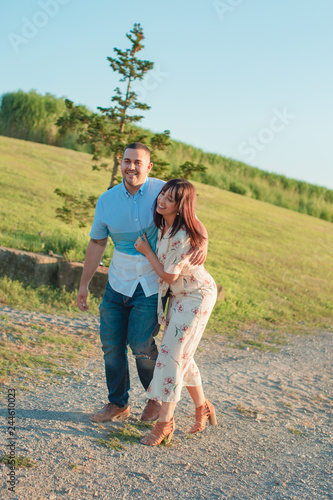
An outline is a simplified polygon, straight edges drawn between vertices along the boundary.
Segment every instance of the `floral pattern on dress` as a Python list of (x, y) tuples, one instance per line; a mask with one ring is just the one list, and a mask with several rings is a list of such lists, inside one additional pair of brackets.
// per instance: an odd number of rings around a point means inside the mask
[[(147, 391), (149, 398), (157, 401), (174, 402), (179, 401), (183, 385), (190, 386), (201, 386), (201, 378), (199, 370), (193, 358), (216, 300), (216, 285), (213, 279), (203, 266), (192, 266), (189, 262), (191, 246), (186, 232), (183, 227), (171, 238), (169, 229), (163, 237), (160, 230), (158, 234), (157, 247), (157, 257), (164, 267), (164, 271), (170, 274), (179, 274), (178, 278), (170, 285), (160, 279), (158, 311), (159, 322), (166, 326), (152, 381)], [(169, 302), (166, 316), (163, 310), (162, 299), (169, 291)]]
[(169, 354), (169, 348), (166, 346), (162, 344), (160, 349), (160, 353), (161, 355), (165, 355)]

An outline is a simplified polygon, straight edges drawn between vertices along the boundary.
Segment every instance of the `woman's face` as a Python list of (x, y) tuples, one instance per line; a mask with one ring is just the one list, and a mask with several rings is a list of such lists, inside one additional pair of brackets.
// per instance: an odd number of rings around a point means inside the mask
[(176, 204), (171, 188), (164, 192), (162, 191), (158, 196), (156, 209), (157, 213), (161, 214), (163, 217), (168, 216), (176, 215), (178, 211), (178, 204)]

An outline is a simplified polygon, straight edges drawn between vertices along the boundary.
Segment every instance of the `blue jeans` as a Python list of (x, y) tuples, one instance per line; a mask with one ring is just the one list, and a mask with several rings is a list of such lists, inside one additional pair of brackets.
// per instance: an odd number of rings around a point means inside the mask
[(151, 381), (158, 353), (153, 335), (157, 334), (159, 327), (157, 317), (157, 294), (146, 297), (140, 284), (137, 287), (132, 297), (128, 297), (115, 291), (108, 282), (100, 308), (100, 336), (104, 353), (106, 380), (108, 389), (108, 398), (110, 402), (122, 407), (128, 403), (130, 384), (127, 354), (127, 345), (129, 345), (136, 359), (137, 368), (140, 380), (144, 388), (147, 389)]

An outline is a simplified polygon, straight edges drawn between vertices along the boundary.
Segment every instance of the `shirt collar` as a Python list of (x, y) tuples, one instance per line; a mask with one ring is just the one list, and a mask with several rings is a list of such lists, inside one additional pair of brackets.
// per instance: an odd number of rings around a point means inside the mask
[(148, 176), (145, 181), (141, 186), (135, 195), (132, 195), (126, 188), (125, 183), (123, 178), (122, 182), (122, 185), (124, 190), (127, 197), (127, 198), (136, 196), (138, 194), (143, 195), (147, 187), (148, 183)]
[(148, 183), (148, 176), (145, 181), (142, 185), (138, 191), (138, 193), (141, 193), (139, 194), (143, 195), (147, 187)]

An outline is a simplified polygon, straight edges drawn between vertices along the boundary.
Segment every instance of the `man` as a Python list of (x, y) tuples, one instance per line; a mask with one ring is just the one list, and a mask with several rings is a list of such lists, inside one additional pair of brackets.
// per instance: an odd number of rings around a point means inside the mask
[[(132, 143), (125, 150), (121, 165), (123, 182), (101, 195), (97, 203), (94, 220), (90, 234), (91, 239), (87, 248), (84, 266), (77, 298), (78, 307), (83, 311), (87, 311), (88, 286), (102, 258), (109, 234), (115, 246), (112, 260), (109, 269), (109, 278), (100, 308), (100, 333), (105, 364), (105, 369), (109, 403), (91, 417), (93, 422), (104, 422), (128, 417), (130, 412), (128, 401), (130, 387), (127, 354), (128, 343), (136, 359), (137, 371), (143, 387), (147, 389), (153, 376), (154, 367), (158, 353), (154, 338), (158, 332), (157, 309), (158, 285), (157, 276), (148, 260), (134, 248), (134, 244), (139, 235), (146, 234), (151, 246), (155, 251), (157, 236), (157, 230), (153, 221), (152, 205), (165, 182), (147, 176), (153, 165), (150, 160), (150, 150), (142, 143)], [(155, 421), (159, 416), (161, 404), (149, 399), (141, 417), (142, 421)], [(192, 263), (204, 261), (206, 253), (205, 247), (191, 257)], [(204, 227), (200, 225), (202, 233), (206, 235)]]

